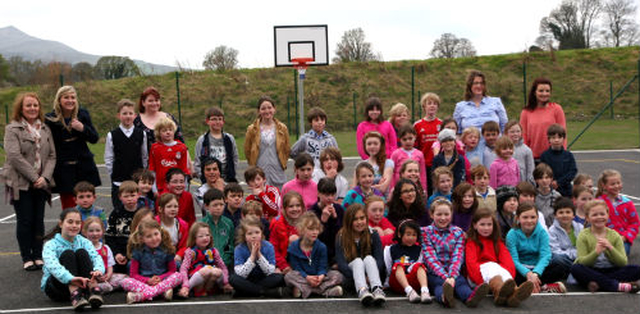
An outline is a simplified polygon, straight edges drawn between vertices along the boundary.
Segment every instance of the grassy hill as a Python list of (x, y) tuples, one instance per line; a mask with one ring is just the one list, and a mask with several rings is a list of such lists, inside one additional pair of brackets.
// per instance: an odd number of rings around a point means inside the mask
[[(331, 132), (354, 130), (354, 92), (356, 101), (356, 121), (361, 121), (364, 102), (368, 96), (375, 95), (381, 98), (387, 108), (400, 101), (411, 107), (411, 68), (415, 67), (415, 117), (419, 117), (419, 104), (418, 93), (436, 92), (443, 100), (439, 116), (444, 117), (452, 113), (455, 103), (461, 100), (467, 71), (471, 69), (482, 70), (486, 75), (489, 94), (502, 97), (510, 118), (517, 118), (523, 106), (523, 62), (527, 63), (527, 89), (535, 77), (546, 76), (554, 82), (552, 99), (562, 105), (569, 120), (578, 121), (592, 117), (609, 99), (609, 83), (613, 82), (614, 92), (638, 72), (637, 63), (640, 55), (637, 47), (525, 53), (445, 60), (440, 59), (342, 64), (309, 68), (305, 82), (305, 107), (320, 106), (327, 111), (329, 118), (328, 127)], [(245, 128), (256, 116), (256, 99), (265, 93), (276, 99), (277, 117), (284, 122), (288, 121), (287, 98), (291, 104), (290, 120), (292, 128), (295, 122), (294, 96), (294, 71), (289, 68), (266, 68), (262, 69), (245, 69), (222, 73), (206, 71), (180, 73), (180, 92), (183, 126), (186, 136), (191, 139), (204, 131), (203, 116), (205, 108), (212, 106), (222, 106), (226, 113), (226, 131), (243, 136)], [(120, 98), (129, 98), (136, 101), (144, 87), (151, 85), (161, 89), (163, 109), (178, 116), (176, 81), (173, 74), (106, 81), (91, 81), (74, 84), (78, 91), (81, 105), (90, 111), (95, 125), (103, 136), (116, 125), (115, 104)], [(48, 85), (0, 90), (0, 107), (11, 104), (17, 93), (24, 90), (37, 91), (43, 100), (47, 111), (51, 109), (58, 81)], [(638, 83), (636, 82), (616, 101), (615, 113), (620, 119), (638, 115)], [(6, 123), (3, 117), (0, 124)]]

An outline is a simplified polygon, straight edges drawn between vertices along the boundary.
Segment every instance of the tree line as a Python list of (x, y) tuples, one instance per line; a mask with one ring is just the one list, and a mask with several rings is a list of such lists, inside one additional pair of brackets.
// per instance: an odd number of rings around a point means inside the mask
[[(529, 47), (529, 51), (576, 49), (629, 46), (640, 44), (640, 26), (636, 20), (637, 6), (633, 0), (564, 0), (560, 5), (552, 10), (549, 15), (541, 19), (539, 27), (539, 35), (534, 45)], [(57, 84), (61, 74), (73, 82), (96, 79), (105, 80), (141, 75), (141, 70), (129, 57), (107, 56), (100, 58), (95, 66), (86, 62), (81, 62), (74, 65), (62, 62), (29, 61), (17, 56), (6, 59), (0, 55), (0, 87), (8, 85), (19, 86), (38, 84)], [(374, 51), (372, 43), (368, 42), (363, 28), (356, 28), (345, 31), (335, 49), (334, 63), (382, 61), (382, 53)], [(476, 55), (476, 51), (470, 39), (458, 37), (454, 34), (447, 32), (434, 41), (432, 49), (429, 54), (432, 58), (445, 58), (472, 57)], [(239, 51), (225, 45), (221, 45), (205, 54), (202, 66), (205, 70), (224, 71), (237, 69)]]

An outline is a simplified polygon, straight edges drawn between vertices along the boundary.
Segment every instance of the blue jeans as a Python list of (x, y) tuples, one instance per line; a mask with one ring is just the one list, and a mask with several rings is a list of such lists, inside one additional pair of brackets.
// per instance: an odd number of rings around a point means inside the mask
[[(457, 297), (462, 300), (465, 301), (470, 297), (473, 292), (468, 283), (466, 279), (460, 274), (455, 280), (454, 292)], [(429, 272), (428, 275), (428, 282), (429, 288), (434, 294), (436, 301), (442, 303), (442, 298), (443, 290), (442, 286), (445, 281), (441, 277), (436, 275)]]
[(627, 257), (629, 256), (632, 243), (624, 241), (624, 246)]

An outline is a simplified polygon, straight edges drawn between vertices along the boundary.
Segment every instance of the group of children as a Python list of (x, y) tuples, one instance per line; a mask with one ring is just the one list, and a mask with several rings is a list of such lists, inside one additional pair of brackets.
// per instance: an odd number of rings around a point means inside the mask
[[(62, 211), (58, 231), (45, 246), (42, 290), (54, 300), (71, 299), (74, 308), (99, 307), (103, 301), (100, 294), (125, 289), (127, 303), (142, 302), (160, 296), (169, 301), (176, 295), (184, 298), (232, 291), (234, 296), (308, 297), (313, 294), (340, 298), (346, 289), (354, 289), (363, 305), (380, 305), (386, 302), (384, 288), (405, 294), (410, 302), (432, 303), (432, 299), (451, 308), (457, 298), (473, 308), (490, 292), (496, 304), (515, 307), (535, 292), (567, 292), (562, 280), (580, 284), (591, 290), (638, 292), (639, 266), (627, 265), (627, 256), (640, 226), (634, 204), (621, 195), (622, 176), (614, 170), (605, 170), (598, 181), (595, 201), (590, 178), (578, 174), (573, 155), (562, 147), (565, 130), (556, 124), (548, 129), (549, 148), (536, 167), (529, 149), (522, 143), (521, 128), (516, 121), (508, 123), (501, 138), (498, 123), (486, 122), (480, 131), (472, 127), (458, 132), (455, 120), (440, 121), (436, 116), (440, 101), (436, 94), (428, 93), (421, 99), (426, 118), (398, 130), (400, 146), (388, 156), (385, 137), (376, 131), (365, 133), (360, 144), (367, 157), (356, 165), (352, 188), (341, 172), (344, 167), (337, 143), (324, 129), (328, 117), (320, 108), (311, 111), (308, 119), (316, 136), (303, 136), (292, 151), (296, 176), (280, 189), (268, 184), (264, 171), (255, 165), (243, 171), (248, 193), (236, 182), (237, 150), (233, 136), (223, 132), (224, 117), (221, 109), (208, 110), (206, 120), (210, 130), (197, 141), (195, 172), (185, 145), (174, 140), (175, 123), (163, 118), (155, 127), (157, 142), (149, 146), (144, 135), (134, 127), (128, 113), (134, 104), (123, 100), (117, 104), (121, 125), (108, 134), (105, 157), (115, 195), (110, 216), (95, 206), (95, 187), (83, 181), (74, 190), (77, 206)], [(187, 189), (191, 175), (200, 177), (202, 184), (193, 196)], [(382, 108), (373, 104), (370, 124), (380, 120)], [(202, 208), (202, 218), (196, 222), (196, 207)]]

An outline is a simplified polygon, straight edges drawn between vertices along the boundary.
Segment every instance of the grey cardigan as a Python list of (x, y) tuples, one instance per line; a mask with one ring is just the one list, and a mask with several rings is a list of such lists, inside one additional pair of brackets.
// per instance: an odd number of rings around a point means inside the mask
[[(553, 225), (549, 229), (549, 243), (553, 254), (563, 255), (567, 255), (574, 261), (577, 257), (577, 248), (573, 246), (567, 233), (560, 225), (558, 221), (554, 219)], [(572, 221), (572, 225), (574, 234), (577, 240), (578, 235), (583, 229), (583, 225), (575, 221)]]
[(33, 183), (41, 176), (47, 180), (50, 188), (55, 185), (52, 177), (56, 162), (56, 155), (54, 143), (49, 127), (43, 122), (40, 131), (41, 136), (40, 145), (40, 156), (42, 163), (42, 174), (38, 175), (34, 168), (36, 144), (34, 139), (28, 133), (24, 125), (19, 122), (13, 121), (5, 127), (4, 143), (4, 147), (6, 154), (6, 159), (1, 176), (1, 180), (9, 187), (13, 188), (13, 199), (18, 200), (20, 190), (26, 191), (30, 189)]

